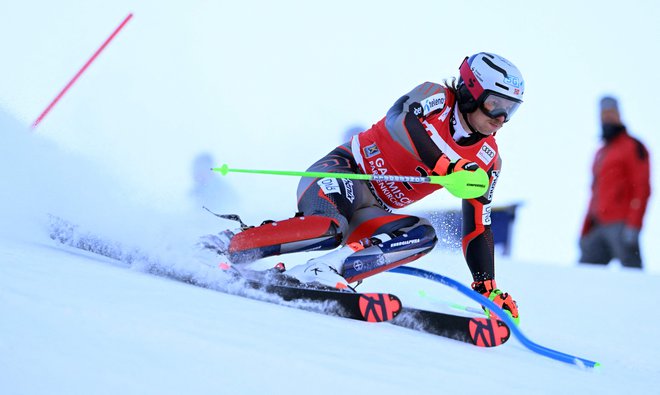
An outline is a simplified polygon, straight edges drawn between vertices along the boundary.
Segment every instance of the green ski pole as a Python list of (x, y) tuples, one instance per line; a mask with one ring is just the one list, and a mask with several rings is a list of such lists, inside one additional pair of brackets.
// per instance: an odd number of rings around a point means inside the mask
[(485, 194), (489, 184), (488, 174), (480, 168), (476, 171), (461, 171), (444, 176), (428, 176), (424, 177), (418, 176), (387, 175), (320, 172), (294, 171), (268, 170), (240, 169), (230, 168), (226, 163), (221, 166), (210, 169), (220, 173), (224, 176), (230, 173), (242, 173), (272, 175), (293, 176), (300, 177), (323, 178), (351, 179), (358, 180), (390, 182), (425, 183), (436, 184), (442, 186), (446, 189), (453, 195), (462, 199), (467, 199), (479, 197)]

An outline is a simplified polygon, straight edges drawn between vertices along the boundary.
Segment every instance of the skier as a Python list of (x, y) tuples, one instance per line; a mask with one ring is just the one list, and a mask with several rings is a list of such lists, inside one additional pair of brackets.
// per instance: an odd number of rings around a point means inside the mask
[[(495, 54), (482, 52), (465, 58), (460, 67), (460, 78), (441, 84), (425, 82), (397, 100), (382, 120), (333, 150), (310, 167), (308, 171), (400, 175), (446, 175), (461, 171), (474, 171), (481, 167), (488, 173), (490, 183), (487, 192), (479, 198), (463, 200), (463, 253), (474, 280), (472, 288), (484, 295), (518, 319), (517, 305), (510, 295), (499, 290), (495, 282), (493, 237), (490, 227), (490, 210), (493, 191), (502, 165), (494, 135), (511, 118), (522, 102), (524, 83), (520, 72), (511, 62)], [(338, 288), (347, 288), (348, 284), (418, 259), (432, 250), (438, 239), (429, 221), (412, 215), (394, 214), (391, 210), (403, 208), (442, 188), (435, 184), (413, 184), (398, 182), (360, 181), (332, 178), (302, 178), (298, 187), (298, 213), (295, 217), (279, 221), (266, 221), (260, 226), (244, 229), (237, 233), (226, 231), (206, 239), (205, 243), (223, 254), (233, 263), (251, 262), (259, 258), (293, 252), (335, 249), (329, 253), (288, 270), (284, 273), (306, 283), (314, 282)]]

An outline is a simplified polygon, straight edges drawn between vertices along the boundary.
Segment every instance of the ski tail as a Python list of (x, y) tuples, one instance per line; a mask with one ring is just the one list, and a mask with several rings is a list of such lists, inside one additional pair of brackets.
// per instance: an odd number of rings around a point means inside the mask
[(368, 322), (380, 322), (392, 320), (394, 318), (398, 315), (402, 308), (402, 304), (398, 297), (391, 294), (377, 293), (367, 293), (365, 294), (361, 294), (358, 302), (360, 311), (364, 320)]
[(505, 343), (510, 337), (511, 332), (506, 324), (498, 319), (490, 318), (469, 318), (469, 332), (472, 343), (481, 347), (491, 347), (498, 346)]

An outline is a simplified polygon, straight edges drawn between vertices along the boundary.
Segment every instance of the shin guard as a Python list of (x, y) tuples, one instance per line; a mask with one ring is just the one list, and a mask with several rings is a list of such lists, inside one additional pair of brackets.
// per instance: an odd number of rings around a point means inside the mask
[(402, 235), (397, 236), (388, 240), (381, 240), (377, 241), (371, 246), (355, 253), (349, 256), (344, 262), (341, 273), (349, 283), (355, 282), (393, 268), (415, 260), (431, 251), (434, 247), (437, 241), (435, 231), (431, 225), (419, 225), (407, 231)]

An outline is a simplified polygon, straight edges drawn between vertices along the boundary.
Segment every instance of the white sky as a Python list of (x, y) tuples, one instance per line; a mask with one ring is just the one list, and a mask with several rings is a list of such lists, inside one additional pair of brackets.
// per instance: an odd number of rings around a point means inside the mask
[[(178, 208), (189, 188), (192, 157), (202, 151), (210, 151), (218, 160), (236, 167), (303, 169), (337, 145), (346, 126), (377, 122), (397, 98), (424, 80), (439, 81), (456, 75), (463, 56), (484, 50), (501, 54), (519, 66), (526, 80), (525, 103), (497, 138), (505, 165), (495, 195), (496, 203), (523, 202), (515, 230), (514, 254), (527, 259), (568, 263), (577, 260), (577, 239), (588, 196), (591, 160), (598, 143), (597, 101), (603, 93), (617, 94), (628, 129), (648, 145), (654, 164), (660, 140), (654, 115), (659, 85), (657, 78), (660, 7), (655, 1), (529, 2), (465, 2), (335, 1), (320, 5), (313, 2), (199, 1), (166, 4), (155, 1), (84, 2), (67, 0), (51, 3), (31, 0), (3, 3), (0, 14), (0, 87), (0, 105), (30, 124), (130, 11), (134, 18), (37, 129), (37, 133), (96, 160), (130, 182), (136, 194), (158, 207)], [(243, 201), (218, 203), (223, 210), (243, 212), (254, 223), (266, 215), (277, 220), (294, 212), (296, 180), (261, 176), (236, 176), (226, 180)], [(660, 271), (660, 248), (650, 245), (660, 238), (660, 214), (654, 194), (646, 220), (643, 249), (650, 267)], [(418, 209), (455, 204), (445, 193), (430, 198)], [(653, 171), (654, 185), (660, 185), (658, 171)]]

